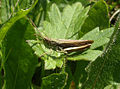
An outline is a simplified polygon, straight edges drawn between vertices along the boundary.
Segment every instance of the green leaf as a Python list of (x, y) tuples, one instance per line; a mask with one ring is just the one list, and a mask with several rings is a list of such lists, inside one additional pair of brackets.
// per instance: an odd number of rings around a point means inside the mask
[[(37, 61), (38, 61), (36, 56), (34, 55), (32, 50), (26, 42), (26, 40), (31, 39), (35, 39), (34, 32), (34, 31), (28, 21), (24, 19), (21, 19), (14, 23), (14, 24), (9, 30), (5, 38), (2, 43), (3, 43), (3, 48), (5, 48), (6, 49), (2, 49), (3, 53), (5, 52), (5, 54), (3, 54), (4, 67), (5, 76), (4, 85), (5, 89), (28, 89), (30, 86), (31, 81), (36, 67), (37, 65)], [(8, 54), (8, 58), (7, 56)]]
[[(58, 53), (55, 51), (51, 49), (48, 49), (47, 46), (46, 48), (44, 44), (39, 44), (39, 41), (31, 40), (29, 40), (27, 41), (30, 46), (31, 46), (34, 51), (35, 54), (39, 57), (43, 58), (45, 61), (45, 69), (47, 70), (51, 69), (55, 69), (57, 67), (61, 68), (63, 64), (63, 61), (61, 57), (60, 56), (61, 53), (58, 52)], [(47, 53), (48, 56), (46, 56)], [(52, 57), (53, 56), (55, 57)]]
[(114, 30), (114, 27), (112, 27), (110, 28), (104, 29), (100, 31), (99, 32), (99, 28), (96, 28), (89, 32), (84, 35), (81, 39), (82, 40), (94, 40), (94, 42), (91, 47), (91, 49), (94, 49), (104, 45), (104, 44), (108, 43), (110, 39), (109, 39), (111, 36)]
[(57, 73), (53, 73), (55, 74), (52, 74), (46, 77), (42, 78), (42, 89), (63, 89), (66, 83), (67, 77), (68, 77), (67, 73), (59, 73), (61, 74)]
[(49, 20), (51, 21), (47, 22), (49, 21), (45, 21), (43, 24), (43, 30), (44, 28), (43, 33), (46, 34), (49, 38), (60, 39), (67, 39), (69, 38), (74, 39), (78, 36), (76, 35), (74, 38), (73, 36), (80, 30), (82, 25), (83, 25), (84, 22), (87, 17), (87, 14), (89, 10), (89, 7), (88, 7), (84, 9), (84, 7), (80, 4), (82, 3), (76, 3), (72, 5), (73, 6), (68, 5), (63, 9), (63, 13), (60, 13), (60, 11), (56, 5), (54, 4), (51, 6), (49, 14)]
[(80, 60), (93, 61), (99, 56), (102, 54), (102, 51), (96, 50), (88, 50), (80, 54), (75, 55), (73, 54), (74, 55), (69, 55), (67, 58), (67, 60), (77, 61)]
[(56, 64), (55, 60), (51, 59), (51, 58), (50, 56), (48, 60), (45, 60), (45, 69), (47, 70), (51, 69), (55, 69), (56, 68)]
[(1, 43), (5, 36), (7, 32), (15, 22), (27, 15), (32, 9), (33, 7), (34, 9), (34, 7), (38, 1), (38, 0), (35, 1), (35, 2), (29, 9), (25, 10), (21, 10), (15, 14), (16, 15), (9, 20), (1, 27), (0, 32), (0, 43)]
[(60, 68), (62, 68), (63, 62), (63, 60), (60, 60), (59, 59), (55, 60), (56, 62), (56, 66)]
[(43, 49), (39, 43), (38, 45), (38, 41), (34, 40), (27, 40), (28, 44), (31, 46), (34, 51), (35, 54), (39, 57), (41, 57), (45, 52), (44, 53)]
[(120, 69), (119, 71), (120, 67), (120, 54), (119, 56), (120, 50), (120, 30), (118, 29), (120, 26), (120, 16), (119, 14), (119, 18), (115, 26), (115, 29), (109, 42), (105, 50), (104, 51), (103, 55), (98, 57), (95, 61), (90, 64), (87, 70), (88, 74), (88, 76), (87, 80), (82, 87), (82, 89), (103, 89), (109, 85), (113, 84), (114, 83), (118, 83), (120, 82), (119, 78), (120, 80)]
[(83, 34), (84, 34), (97, 27), (98, 27), (101, 29), (99, 30), (107, 28), (111, 25), (109, 23), (108, 8), (105, 2), (103, 1), (105, 0), (99, 0), (98, 2), (93, 5), (88, 14), (89, 16), (86, 20), (82, 27), (81, 32), (82, 33), (79, 33), (80, 38)]

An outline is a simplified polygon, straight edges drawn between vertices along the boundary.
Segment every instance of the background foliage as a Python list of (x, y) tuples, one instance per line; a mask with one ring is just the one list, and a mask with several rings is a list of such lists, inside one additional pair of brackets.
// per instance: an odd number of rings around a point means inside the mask
[[(120, 2), (112, 0), (0, 0), (0, 60), (0, 89), (120, 89), (120, 63), (119, 56), (120, 46), (119, 48), (120, 40), (119, 30), (120, 24), (120, 17), (118, 14), (110, 21), (111, 16), (115, 13), (116, 10), (119, 10), (119, 6)], [(94, 42), (89, 49), (82, 52), (74, 52), (67, 55), (58, 51), (49, 48), (49, 45), (44, 42), (41, 37), (38, 36), (41, 34), (49, 38), (56, 39), (93, 40)], [(38, 30), (30, 23), (30, 17), (36, 26), (37, 26)]]

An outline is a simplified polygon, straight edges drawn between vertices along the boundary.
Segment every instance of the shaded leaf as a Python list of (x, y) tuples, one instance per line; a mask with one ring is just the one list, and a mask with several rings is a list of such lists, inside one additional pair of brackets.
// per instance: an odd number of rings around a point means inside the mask
[(67, 73), (59, 73), (61, 74), (57, 73), (53, 73), (55, 74), (52, 74), (46, 77), (42, 78), (42, 89), (63, 89), (66, 83), (67, 77)]
[(85, 25), (83, 25), (81, 30), (82, 34), (80, 33), (79, 35), (80, 37), (84, 34), (88, 32), (96, 27), (99, 27), (101, 29), (99, 30), (107, 28), (110, 26), (109, 22), (108, 9), (106, 3), (105, 4), (104, 0), (99, 0), (98, 2), (93, 5), (88, 14), (89, 16), (86, 20), (84, 24)]
[[(15, 23), (12, 27), (8, 29), (9, 31), (6, 36), (5, 39), (4, 41), (3, 39), (3, 47), (6, 49), (2, 50), (6, 53), (2, 55), (6, 58), (6, 57), (8, 58), (7, 59), (3, 59), (4, 63), (4, 70), (5, 74), (4, 87), (6, 89), (26, 89), (30, 87), (31, 80), (34, 72), (37, 65), (37, 57), (34, 55), (32, 50), (26, 42), (26, 40), (31, 39), (35, 39), (34, 32), (34, 31), (29, 23), (29, 22), (24, 19), (21, 19), (16, 22)], [(9, 51), (10, 51), (9, 55), (8, 54)], [(8, 55), (8, 56), (9, 57), (6, 56)]]
[(85, 70), (88, 65), (90, 62), (89, 61), (81, 60), (76, 62), (76, 66), (75, 70), (74, 75), (73, 75), (76, 89), (80, 89), (80, 88), (84, 82), (85, 81), (87, 80), (87, 72)]

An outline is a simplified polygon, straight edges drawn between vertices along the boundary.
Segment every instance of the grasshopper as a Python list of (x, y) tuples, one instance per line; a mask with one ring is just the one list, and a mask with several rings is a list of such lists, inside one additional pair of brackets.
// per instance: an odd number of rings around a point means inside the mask
[[(69, 53), (77, 51), (80, 51), (90, 47), (91, 45), (94, 41), (92, 40), (77, 40), (63, 39), (52, 39), (44, 36), (40, 33), (39, 35), (42, 39), (43, 37), (44, 42), (46, 42), (46, 43), (51, 45), (52, 46), (58, 47), (60, 51), (63, 51), (65, 53)], [(30, 18), (29, 19), (29, 20), (33, 27), (34, 27), (39, 31), (36, 26)]]
[(46, 37), (42, 38), (44, 39), (44, 41), (52, 45), (56, 46), (60, 48), (64, 51), (68, 53), (77, 51), (87, 49), (85, 48), (89, 48), (94, 41), (92, 40), (72, 40), (68, 39), (70, 40), (64, 39), (51, 39)]

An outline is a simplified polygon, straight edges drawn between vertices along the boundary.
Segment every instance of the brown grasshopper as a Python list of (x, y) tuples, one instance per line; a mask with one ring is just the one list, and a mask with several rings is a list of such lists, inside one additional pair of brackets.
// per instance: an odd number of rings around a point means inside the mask
[(90, 47), (91, 45), (94, 41), (92, 40), (71, 40), (67, 39), (69, 40), (65, 39), (57, 39), (59, 40), (51, 39), (46, 37), (42, 38), (45, 39), (43, 40), (52, 45), (54, 45), (60, 47), (62, 49), (64, 49), (62, 50), (68, 53), (76, 51), (83, 50)]
[[(83, 50), (90, 47), (91, 45), (94, 41), (92, 40), (77, 40), (63, 39), (51, 39), (47, 37), (43, 36), (42, 36), (41, 32), (39, 35), (42, 39), (43, 38), (44, 41), (49, 44), (55, 46), (59, 47), (61, 51), (63, 51), (67, 53), (78, 51)], [(33, 27), (34, 27), (39, 31), (36, 26), (30, 18), (29, 19), (29, 20)]]

